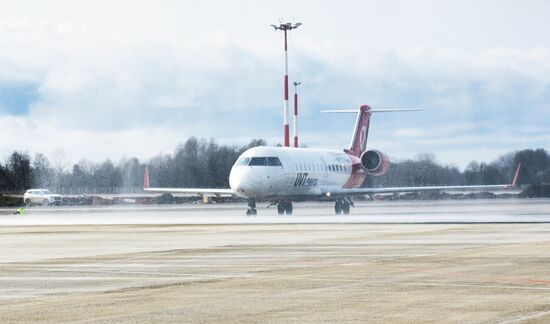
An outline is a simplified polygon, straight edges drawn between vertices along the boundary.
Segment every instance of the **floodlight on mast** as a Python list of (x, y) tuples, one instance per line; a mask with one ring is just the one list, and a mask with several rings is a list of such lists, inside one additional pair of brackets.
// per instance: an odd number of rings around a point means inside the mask
[(284, 46), (285, 64), (284, 87), (284, 146), (287, 147), (289, 146), (289, 117), (288, 94), (288, 55), (287, 36), (287, 32), (291, 30), (295, 29), (302, 25), (301, 23), (282, 23), (282, 22), (278, 25), (271, 25), (275, 31), (280, 30), (284, 32)]

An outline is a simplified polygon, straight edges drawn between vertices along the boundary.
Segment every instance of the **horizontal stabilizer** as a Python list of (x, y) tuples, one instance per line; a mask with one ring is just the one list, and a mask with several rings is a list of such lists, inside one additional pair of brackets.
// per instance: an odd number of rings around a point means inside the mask
[[(386, 109), (380, 108), (382, 109), (370, 109), (369, 111), (373, 113), (384, 112), (398, 112), (417, 111), (421, 111), (424, 109)], [(357, 113), (359, 109), (333, 109), (329, 110), (323, 110), (320, 112), (327, 113)]]

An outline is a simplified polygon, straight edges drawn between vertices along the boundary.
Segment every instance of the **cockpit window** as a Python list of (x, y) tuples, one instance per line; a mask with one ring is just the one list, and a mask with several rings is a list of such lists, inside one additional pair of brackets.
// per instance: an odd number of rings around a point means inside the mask
[(249, 166), (267, 166), (267, 158), (265, 157), (252, 157), (250, 161)]
[(282, 165), (278, 157), (269, 157), (267, 158), (268, 160), (268, 165), (271, 166), (282, 166)]
[(259, 166), (278, 166), (282, 167), (282, 163), (278, 157), (253, 157), (249, 158), (244, 158), (240, 159), (237, 163), (237, 165)]
[(249, 161), (250, 163), (250, 158), (245, 157), (247, 158), (242, 158), (238, 160), (236, 164), (240, 166), (244, 166), (248, 165)]

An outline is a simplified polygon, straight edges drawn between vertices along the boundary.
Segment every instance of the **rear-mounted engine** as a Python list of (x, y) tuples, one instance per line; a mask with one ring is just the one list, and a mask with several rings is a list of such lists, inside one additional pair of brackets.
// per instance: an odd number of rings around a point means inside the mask
[(390, 162), (388, 158), (385, 154), (380, 151), (376, 150), (367, 150), (362, 154), (360, 158), (362, 167), (366, 170), (369, 175), (380, 176), (384, 174), (388, 171), (390, 166)]

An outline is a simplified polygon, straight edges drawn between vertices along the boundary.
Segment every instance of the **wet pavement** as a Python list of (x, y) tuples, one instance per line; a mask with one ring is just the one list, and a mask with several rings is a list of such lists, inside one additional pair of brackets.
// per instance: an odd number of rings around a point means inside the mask
[(499, 201), (429, 202), (380, 202), (360, 204), (350, 216), (334, 216), (331, 204), (296, 204), (294, 216), (276, 216), (276, 210), (260, 208), (257, 218), (243, 216), (245, 205), (32, 209), (24, 215), (1, 215), (0, 235), (0, 322), (59, 321), (86, 322), (355, 322), (490, 322), (524, 321), (546, 322), (550, 320), (550, 200)]

